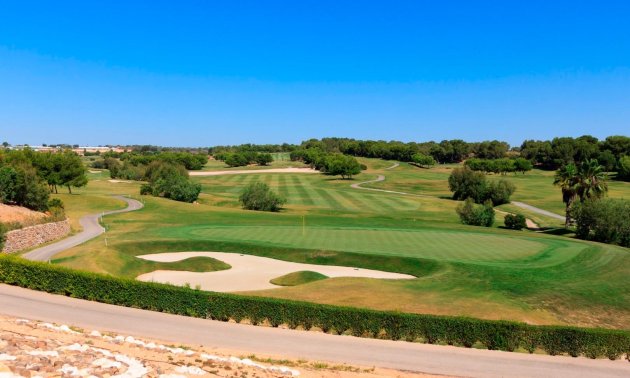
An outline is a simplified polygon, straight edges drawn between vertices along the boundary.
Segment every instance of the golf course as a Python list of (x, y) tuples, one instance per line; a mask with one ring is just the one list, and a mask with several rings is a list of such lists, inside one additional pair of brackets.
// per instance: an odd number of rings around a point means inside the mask
[[(87, 214), (124, 208), (125, 204), (111, 196), (128, 195), (143, 202), (144, 207), (136, 211), (103, 217), (102, 224), (107, 231), (93, 240), (56, 255), (51, 262), (72, 268), (132, 278), (158, 271), (195, 272), (229, 271), (230, 265), (218, 259), (199, 254), (191, 258), (154, 261), (137, 257), (141, 255), (180, 252), (225, 252), (304, 264), (345, 267), (403, 274), (416, 277), (412, 279), (387, 279), (357, 276), (297, 280), (294, 285), (238, 292), (254, 295), (381, 310), (521, 321), (532, 324), (555, 324), (625, 329), (630, 328), (630, 254), (626, 248), (575, 239), (561, 229), (561, 220), (508, 204), (497, 206), (498, 211), (523, 214), (547, 231), (516, 231), (503, 228), (503, 217), (499, 214), (493, 228), (462, 225), (454, 209), (462, 202), (452, 200), (448, 185), (449, 173), (459, 165), (441, 165), (428, 169), (393, 161), (359, 158), (366, 169), (350, 180), (293, 170), (306, 166), (277, 157), (269, 167), (240, 167), (238, 174), (213, 159), (190, 180), (201, 185), (201, 193), (196, 203), (185, 203), (152, 196), (139, 196), (140, 182), (109, 179), (108, 171), (90, 171), (88, 185), (69, 194), (55, 194), (64, 202), (74, 230), (79, 231), (77, 220)], [(564, 207), (560, 190), (552, 185), (554, 172), (535, 169), (525, 174), (489, 175), (488, 180), (505, 179), (517, 186), (512, 199), (563, 216)], [(261, 181), (287, 200), (283, 210), (275, 213), (243, 210), (238, 197), (246, 185)], [(615, 198), (630, 198), (630, 183), (610, 181), (608, 196)], [(362, 190), (354, 184), (364, 187), (383, 191)], [(248, 281), (246, 269), (240, 279)], [(207, 176), (199, 172), (215, 172)]]

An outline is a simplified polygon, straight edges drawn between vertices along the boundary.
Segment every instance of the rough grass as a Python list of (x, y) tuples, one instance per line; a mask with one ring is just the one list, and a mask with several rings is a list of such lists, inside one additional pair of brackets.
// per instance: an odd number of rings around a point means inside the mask
[(300, 272), (295, 272), (279, 277), (272, 279), (269, 283), (280, 286), (296, 286), (317, 281), (323, 280), (329, 278), (321, 273), (310, 271), (298, 271)]

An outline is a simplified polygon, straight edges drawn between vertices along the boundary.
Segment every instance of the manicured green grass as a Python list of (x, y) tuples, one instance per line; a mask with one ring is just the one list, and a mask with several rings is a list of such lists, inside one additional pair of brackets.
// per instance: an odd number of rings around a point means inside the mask
[[(541, 324), (567, 324), (630, 328), (630, 254), (627, 249), (531, 232), (465, 226), (460, 224), (454, 210), (458, 202), (450, 200), (446, 179), (452, 167), (440, 167), (428, 170), (405, 165), (386, 171), (394, 162), (361, 159), (370, 168), (353, 181), (336, 179), (317, 174), (272, 174), (195, 177), (204, 187), (198, 204), (179, 203), (161, 198), (145, 197), (146, 207), (140, 211), (106, 217), (108, 246), (104, 242), (105, 235), (57, 256), (59, 263), (71, 267), (129, 277), (155, 269), (183, 269), (177, 265), (157, 267), (135, 257), (141, 254), (177, 251), (219, 251), (251, 254), (304, 263), (350, 266), (411, 274), (419, 278), (412, 280), (379, 280), (359, 278), (335, 278), (253, 294), (390, 310), (437, 314), (464, 315), (493, 319), (509, 319)], [(255, 181), (265, 182), (289, 201), (281, 213), (263, 213), (240, 210), (237, 198), (243, 186)], [(92, 209), (92, 199), (106, 198), (110, 194), (138, 193), (139, 183), (113, 183), (96, 176), (88, 187), (77, 192), (85, 200), (69, 202), (72, 213), (86, 213)], [(387, 181), (370, 186), (431, 195), (427, 197), (414, 197), (352, 189), (349, 184), (374, 179), (379, 174), (385, 174)], [(547, 180), (546, 173), (534, 171), (518, 184), (532, 190)], [(542, 202), (551, 201), (556, 189), (552, 185)], [(625, 187), (614, 183), (615, 192), (625, 193)], [(189, 264), (189, 269), (203, 269), (202, 264)]]
[(322, 274), (317, 272), (307, 271), (299, 271), (275, 278), (270, 281), (272, 284), (280, 286), (296, 286), (317, 281), (323, 280), (329, 278)]
[(246, 166), (242, 167), (231, 167), (227, 166), (224, 162), (212, 159), (209, 160), (207, 164), (203, 167), (202, 171), (219, 171), (242, 170), (257, 170), (275, 168), (286, 168), (290, 167), (299, 168), (306, 167), (303, 163), (290, 160), (289, 153), (275, 153), (271, 155), (274, 157), (274, 161), (267, 166), (251, 165)]

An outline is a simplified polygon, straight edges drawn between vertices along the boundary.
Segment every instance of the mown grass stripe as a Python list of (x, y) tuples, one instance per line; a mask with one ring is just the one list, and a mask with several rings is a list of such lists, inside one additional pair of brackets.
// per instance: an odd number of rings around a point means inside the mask
[(315, 203), (309, 194), (307, 190), (303, 187), (301, 182), (297, 176), (296, 175), (292, 175), (291, 177), (294, 187), (295, 188), (299, 198), (300, 198), (302, 203), (306, 205), (312, 206), (316, 204)]

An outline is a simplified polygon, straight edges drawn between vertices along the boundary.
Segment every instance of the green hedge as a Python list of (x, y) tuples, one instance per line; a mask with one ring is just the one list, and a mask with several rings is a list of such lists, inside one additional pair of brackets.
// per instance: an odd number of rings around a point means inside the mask
[(0, 282), (72, 297), (137, 308), (181, 315), (227, 321), (232, 319), (238, 322), (246, 319), (253, 324), (265, 323), (275, 327), (285, 324), (291, 328), (301, 327), (306, 330), (316, 327), (324, 331), (338, 334), (349, 333), (355, 336), (447, 344), (468, 347), (480, 344), (491, 350), (513, 351), (520, 348), (533, 352), (537, 349), (541, 349), (552, 355), (563, 354), (574, 356), (583, 355), (592, 358), (606, 357), (612, 359), (630, 355), (630, 331), (594, 329), (559, 326), (535, 326), (517, 322), (482, 320), (469, 318), (426, 315), (379, 311), (258, 297), (250, 297), (201, 291), (181, 287), (145, 282), (74, 270), (58, 266), (28, 261), (18, 257), (3, 255), (0, 259)]

